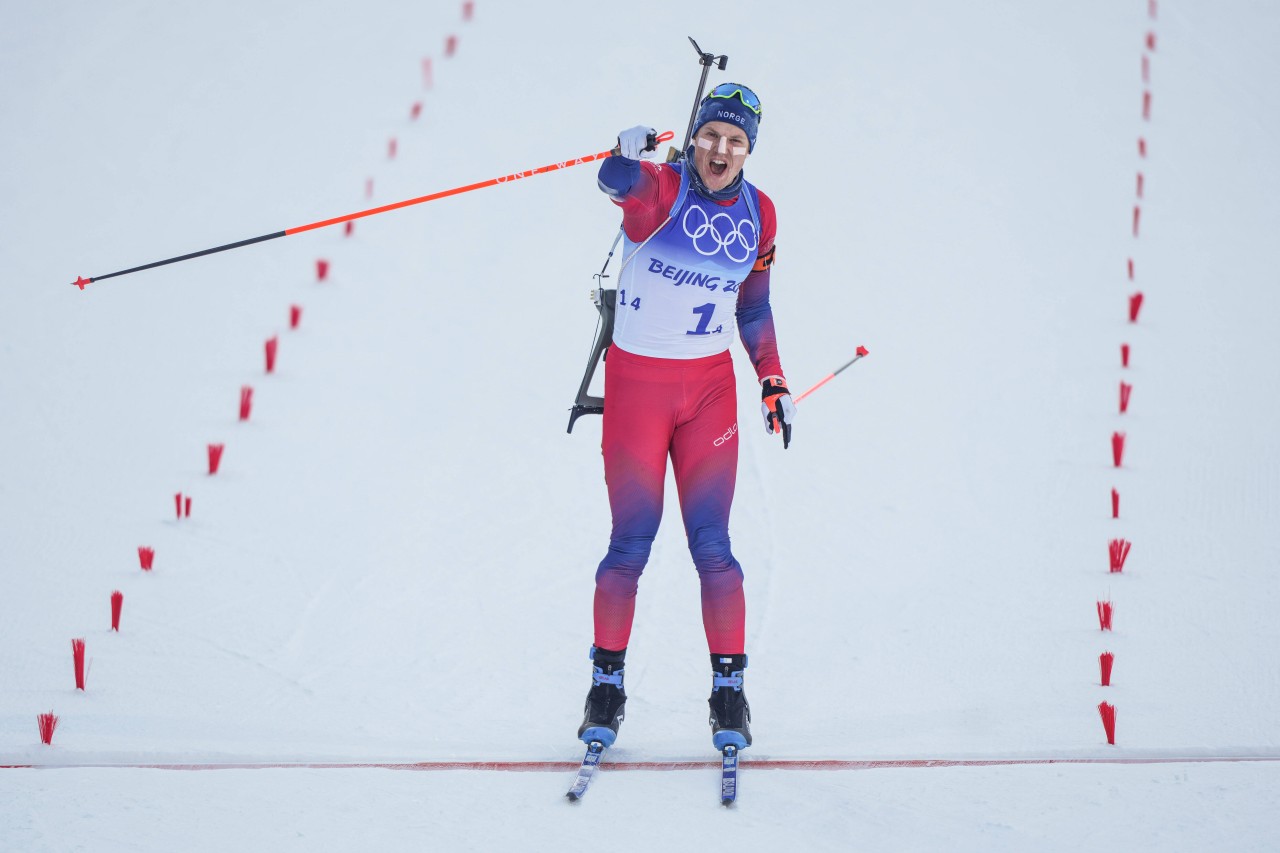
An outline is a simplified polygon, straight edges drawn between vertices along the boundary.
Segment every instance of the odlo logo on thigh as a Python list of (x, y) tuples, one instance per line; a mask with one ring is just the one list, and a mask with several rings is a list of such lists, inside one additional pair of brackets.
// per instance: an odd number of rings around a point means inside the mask
[(738, 428), (736, 422), (721, 436), (714, 440), (714, 446), (719, 446), (732, 439), (736, 433)]

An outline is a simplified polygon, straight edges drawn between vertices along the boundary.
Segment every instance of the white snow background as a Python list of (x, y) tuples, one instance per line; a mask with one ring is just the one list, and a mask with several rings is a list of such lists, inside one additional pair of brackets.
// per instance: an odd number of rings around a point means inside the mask
[[(1280, 847), (1280, 544), (1280, 342), (1280, 8), (1266, 2), (1162, 0), (1153, 20), (1146, 1), (606, 4), (479, 2), (466, 22), (459, 3), (120, 2), (7, 5), (0, 50), (0, 764), (38, 767), (0, 770), (0, 848), (7, 850), (912, 850), (1262, 850)], [(589, 164), (359, 221), (348, 239), (339, 226), (77, 288), (70, 281), (595, 152), (640, 121), (683, 136), (699, 68), (686, 35), (731, 60), (711, 81), (744, 81), (762, 94), (765, 118), (746, 174), (774, 198), (780, 218), (772, 297), (784, 365), (797, 394), (867, 345), (872, 354), (802, 403), (791, 450), (763, 433), (753, 378), (739, 346), (741, 464), (731, 534), (748, 579), (748, 693), (756, 719), (735, 809), (718, 806), (716, 769), (600, 773), (582, 804), (565, 803), (571, 772), (365, 769), (142, 770), (135, 765), (578, 760), (575, 733), (589, 679), (593, 574), (609, 537), (597, 417), (564, 432), (595, 324), (587, 294), (618, 224)], [(628, 662), (628, 717), (609, 761), (710, 760), (707, 663), (696, 584), (670, 488), (666, 520), (643, 581)], [(1268, 761), (752, 771), (761, 759), (1264, 759)], [(70, 639), (87, 639), (88, 690), (73, 689)], [(1134, 543), (1123, 573), (1107, 572), (1110, 539)], [(1117, 706), (1117, 745), (1107, 746), (1096, 705)], [(36, 714), (60, 716), (52, 747), (39, 743)], [(236, 422), (240, 386), (256, 388), (251, 421)], [(280, 335), (277, 372), (264, 375), (263, 341)], [(124, 592), (121, 632), (109, 631), (109, 594)], [(227, 445), (219, 474), (204, 472), (209, 442)], [(1115, 631), (1100, 632), (1094, 606), (1114, 601)], [(1113, 686), (1099, 686), (1101, 652), (1116, 654)], [(1110, 435), (1128, 434), (1123, 468), (1112, 467)], [(173, 519), (172, 494), (192, 495), (192, 517)], [(137, 546), (155, 547), (155, 570), (139, 571)], [(1128, 296), (1146, 295), (1138, 324), (1127, 323)], [(1134, 385), (1129, 413), (1117, 412), (1120, 380)]]

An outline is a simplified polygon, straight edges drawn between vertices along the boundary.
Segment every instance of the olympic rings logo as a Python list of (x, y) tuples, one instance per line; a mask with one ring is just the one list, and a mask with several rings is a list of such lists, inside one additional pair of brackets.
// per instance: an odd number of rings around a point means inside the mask
[(696, 204), (689, 207), (682, 219), (682, 224), (685, 235), (691, 238), (693, 247), (702, 255), (711, 257), (723, 250), (730, 261), (736, 263), (746, 263), (758, 246), (758, 235), (754, 223), (748, 218), (736, 222), (726, 213), (721, 212), (709, 217), (707, 212)]

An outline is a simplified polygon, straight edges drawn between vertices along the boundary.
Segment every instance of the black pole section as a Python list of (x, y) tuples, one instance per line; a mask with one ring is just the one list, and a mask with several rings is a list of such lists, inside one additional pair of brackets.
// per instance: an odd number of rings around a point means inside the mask
[(702, 51), (694, 39), (689, 36), (689, 40), (699, 55), (699, 61), (703, 68), (699, 84), (696, 93), (684, 141), (678, 155), (682, 159), (690, 143), (693, 125), (700, 104), (704, 95), (706, 82), (711, 65), (718, 63), (719, 70), (725, 70), (728, 59), (727, 55), (716, 56), (710, 53)]
[(149, 269), (202, 256), (233, 249), (285, 236), (288, 232), (283, 230), (273, 233), (183, 255), (103, 275), (96, 276), (89, 278), (79, 278), (71, 284), (79, 286), (82, 291), (87, 284), (118, 276)]

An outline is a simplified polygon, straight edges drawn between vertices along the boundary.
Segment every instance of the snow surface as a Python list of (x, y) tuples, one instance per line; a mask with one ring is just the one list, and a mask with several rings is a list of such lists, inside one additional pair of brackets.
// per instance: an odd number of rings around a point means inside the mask
[[(636, 849), (1264, 850), (1280, 847), (1279, 407), (1280, 7), (1256, 2), (1146, 2), (711, 4), (480, 3), (467, 23), (458, 4), (229, 2), (198, 5), (122, 0), (9, 8), (0, 42), (0, 764), (43, 768), (0, 770), (0, 847), (7, 850)], [(607, 149), (617, 129), (642, 121), (683, 134), (698, 69), (685, 35), (732, 58), (724, 75), (758, 88), (767, 110), (747, 174), (776, 200), (780, 221), (773, 303), (792, 388), (807, 388), (866, 344), (872, 354), (803, 403), (790, 451), (764, 434), (739, 346), (742, 458), (732, 534), (747, 575), (749, 679), (756, 734), (733, 812), (717, 807), (715, 770), (601, 773), (581, 805), (562, 800), (572, 773), (363, 769), (163, 770), (85, 765), (578, 760), (574, 735), (588, 681), (592, 577), (609, 532), (595, 418), (563, 432), (595, 324), (587, 293), (618, 222), (587, 165), (360, 221), (349, 239), (336, 227), (73, 289), (68, 281)], [(696, 589), (673, 498), (641, 590), (628, 668), (628, 715), (614, 761), (709, 759), (706, 658)], [(1091, 764), (752, 772), (759, 759), (1132, 759), (1265, 758), (1253, 763)], [(88, 690), (74, 690), (68, 640), (87, 639)], [(1140, 59), (1148, 30), (1153, 115), (1142, 121)], [(1123, 574), (1107, 573), (1108, 540), (1134, 542)], [(1096, 704), (1118, 707), (1118, 745), (1106, 745)], [(1141, 237), (1130, 234), (1136, 171), (1145, 173)], [(1116, 631), (1099, 633), (1094, 602), (1114, 600)], [(39, 743), (34, 716), (60, 715), (52, 747)], [(125, 593), (121, 633), (109, 632), (109, 592)], [(263, 340), (279, 334), (278, 371), (263, 375)], [(240, 386), (256, 388), (251, 422), (236, 422)], [(227, 444), (219, 475), (204, 474), (208, 442)], [(1098, 685), (1098, 654), (1116, 653), (1114, 686)], [(1128, 433), (1124, 468), (1111, 467), (1112, 431)], [(172, 494), (193, 496), (192, 518), (173, 519)], [(1125, 322), (1129, 293), (1147, 296), (1138, 325)], [(1120, 379), (1135, 385), (1129, 413), (1116, 412)], [(155, 547), (155, 571), (138, 571), (137, 546)], [(289, 304), (304, 306), (301, 328), (287, 329)], [(330, 280), (315, 283), (316, 258), (332, 261)]]

